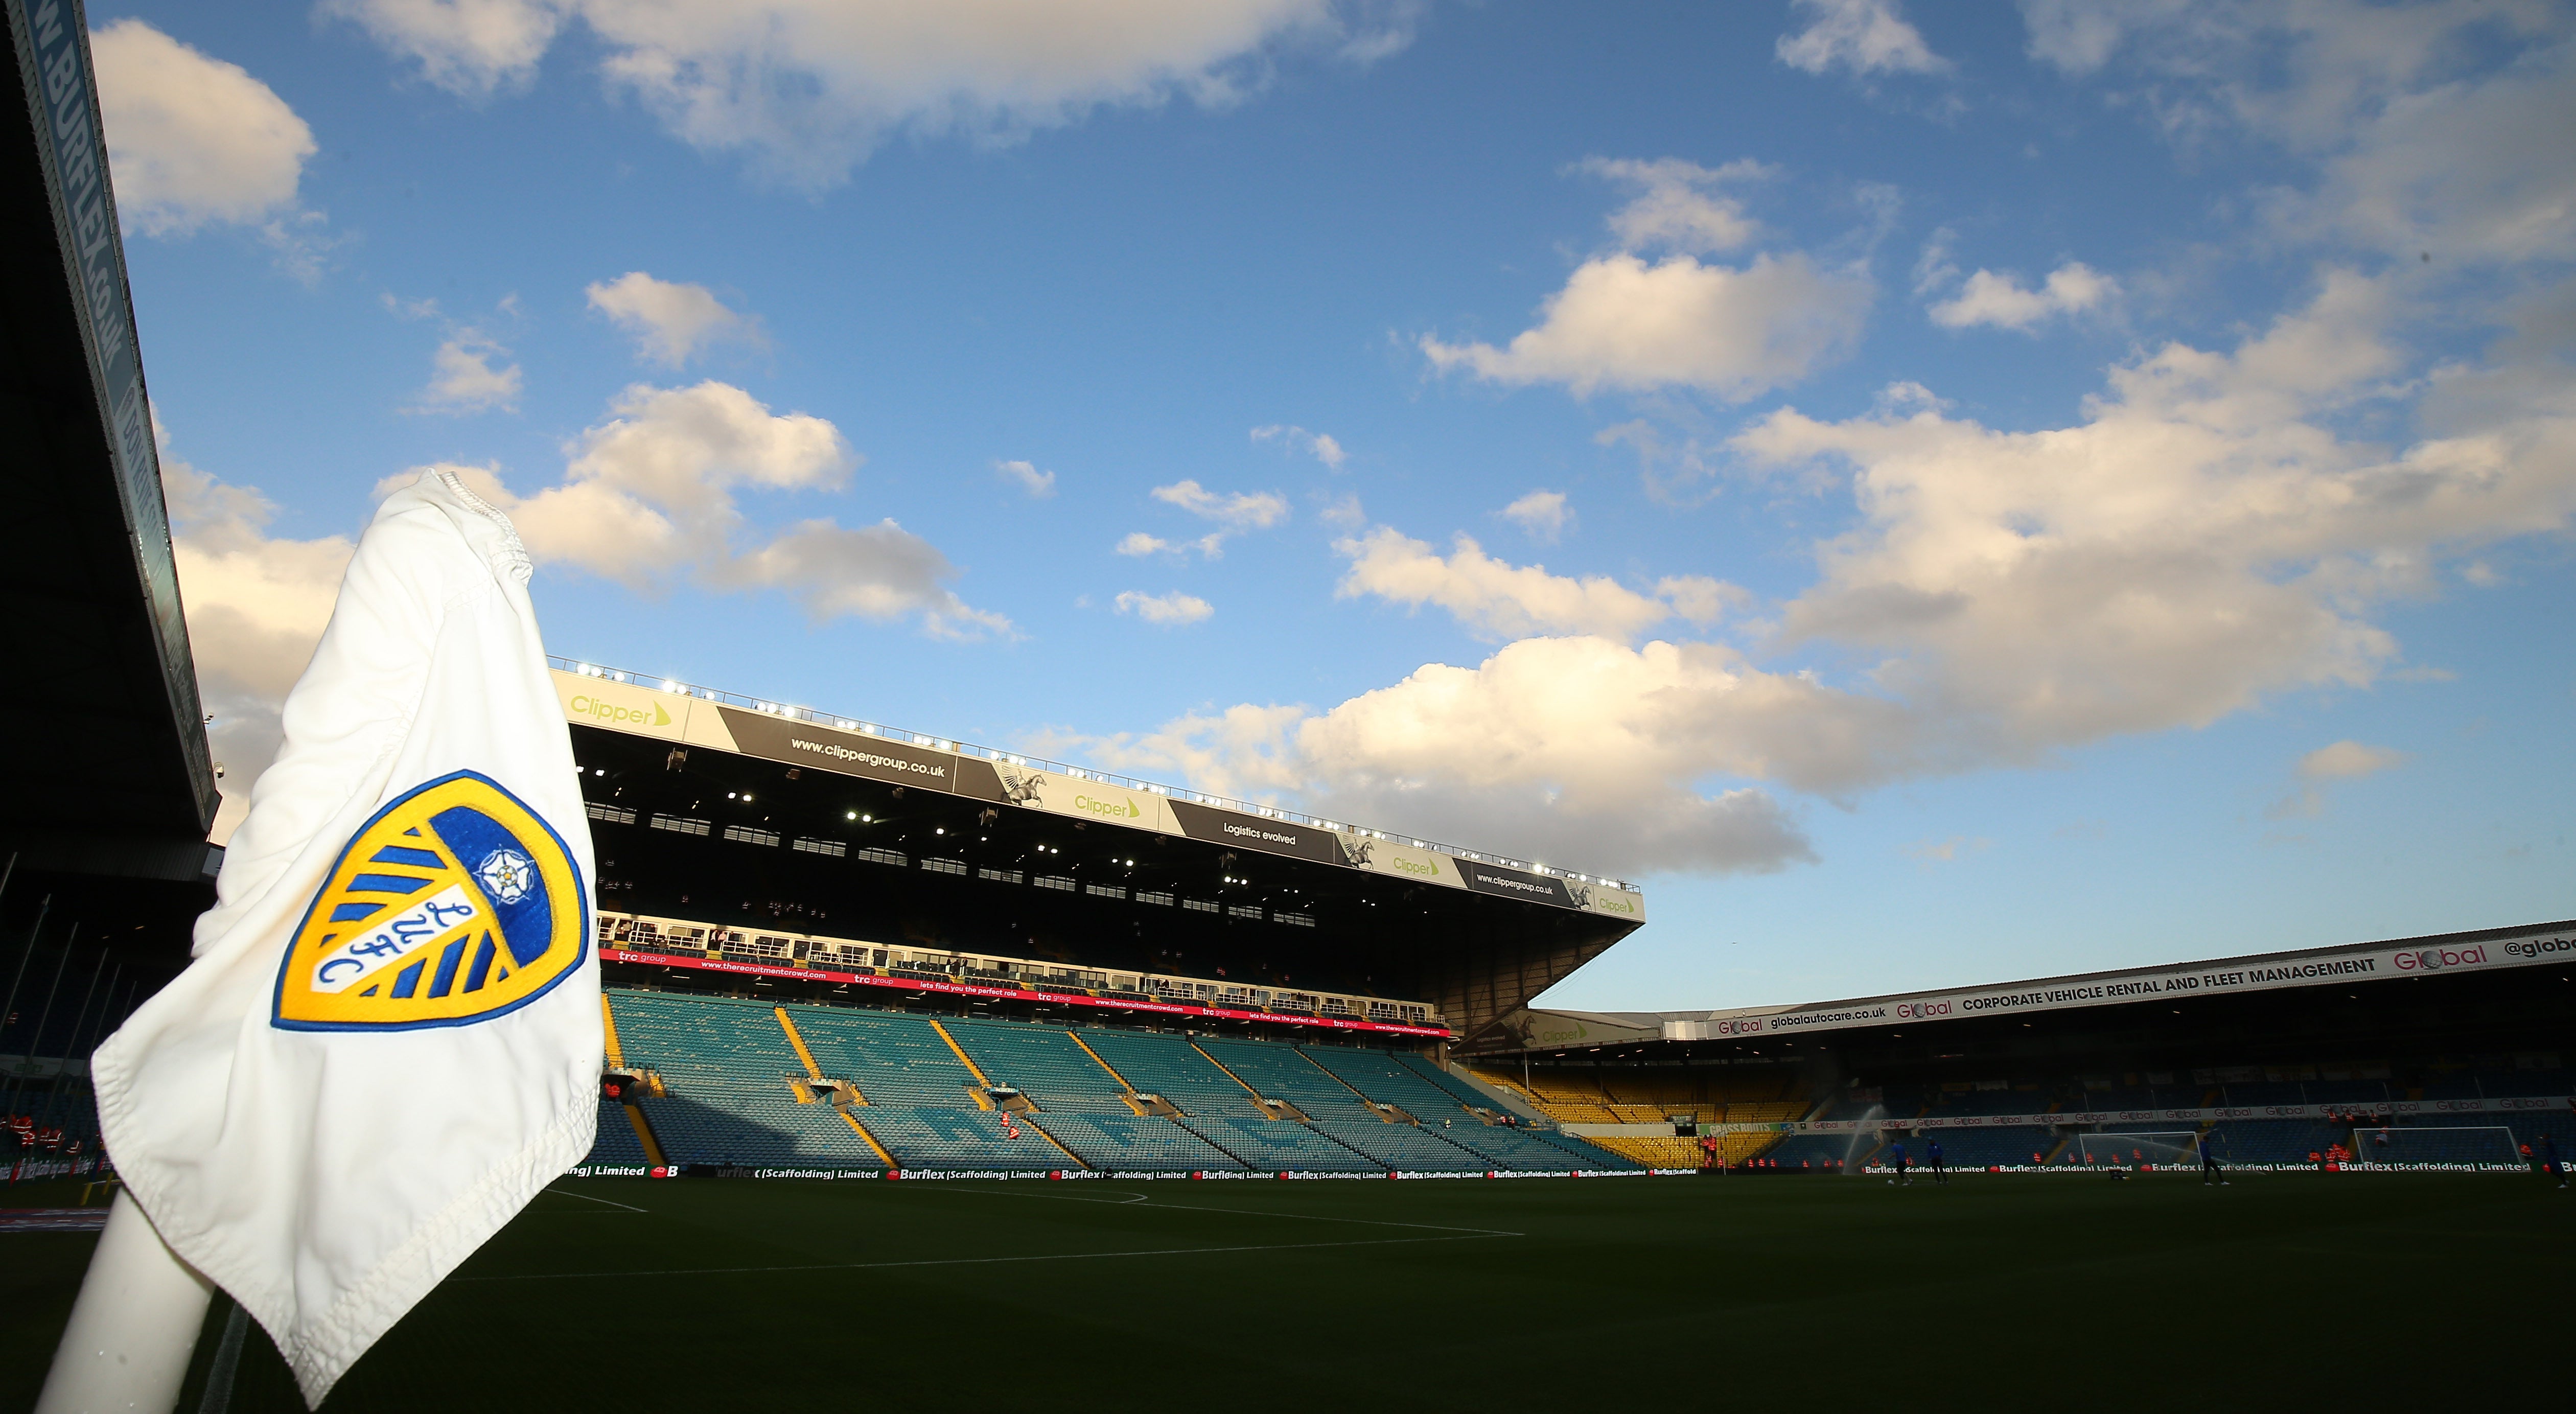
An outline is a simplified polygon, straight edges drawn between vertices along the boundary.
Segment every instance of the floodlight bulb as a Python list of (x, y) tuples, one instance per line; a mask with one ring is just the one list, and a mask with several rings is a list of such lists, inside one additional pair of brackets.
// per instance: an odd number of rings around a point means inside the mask
[(857, 812), (847, 812), (845, 818), (851, 820), (855, 820), (859, 818)]

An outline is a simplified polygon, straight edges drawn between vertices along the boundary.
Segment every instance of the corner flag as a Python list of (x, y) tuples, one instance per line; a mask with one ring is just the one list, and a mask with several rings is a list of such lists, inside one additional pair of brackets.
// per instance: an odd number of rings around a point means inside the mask
[(592, 929), (593, 855), (576, 769), (525, 586), (531, 563), (506, 517), (437, 470), (387, 498), (359, 543), (317, 653), (283, 706), (284, 743), (226, 853), (215, 906), (196, 923), (192, 966), (139, 1010), (94, 1058), (107, 1150), (150, 1226), (186, 1265), (229, 1291), (273, 1336), (313, 1405), (388, 1328), (593, 1144), (603, 1031)]

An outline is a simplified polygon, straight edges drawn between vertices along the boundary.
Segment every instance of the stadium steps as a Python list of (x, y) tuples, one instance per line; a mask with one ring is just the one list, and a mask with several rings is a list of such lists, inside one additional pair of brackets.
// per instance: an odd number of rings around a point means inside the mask
[(1181, 1037), (1167, 1034), (1100, 1029), (1090, 1032), (1088, 1044), (1141, 1094), (1158, 1095), (1176, 1107), (1179, 1116), (1199, 1118), (1228, 1117), (1268, 1119), (1248, 1090)]
[(1053, 1138), (1097, 1171), (1179, 1172), (1241, 1169), (1242, 1161), (1176, 1122), (1153, 1117), (1052, 1113), (1033, 1118)]
[(1089, 1113), (1132, 1117), (1137, 1111), (1123, 1093), (1124, 1084), (1063, 1028), (986, 1019), (946, 1023), (947, 1033), (975, 1059), (978, 1069), (998, 1088), (1014, 1089), (1036, 1111)]
[(959, 1109), (975, 1108), (967, 1096), (974, 1079), (923, 1017), (908, 1014), (794, 1004), (789, 1008), (808, 1047), (829, 1073), (850, 1081), (867, 1097), (870, 1106), (931, 1106)]
[(838, 1111), (840, 1117), (876, 1155), (890, 1169), (898, 1167), (891, 1153), (868, 1131), (857, 1117), (843, 1109)]
[(773, 1012), (792, 1050), (806, 1068), (805, 1073), (810, 1078), (821, 1079), (824, 1073), (809, 1050), (785, 1008), (781, 1006), (773, 1008)]
[(1094, 1166), (1069, 1147), (1058, 1137), (1036, 1122), (1036, 1111), (1023, 1111), (1023, 1117), (1029, 1130), (1038, 1134), (1077, 1166), (1087, 1171), (1092, 1170)]
[(870, 1166), (875, 1158), (836, 1116), (834, 1107), (799, 1103), (782, 1081), (801, 1070), (768, 1004), (744, 999), (686, 998), (657, 992), (615, 992), (611, 1009), (618, 1022), (621, 1051), (631, 1065), (649, 1061), (669, 1093), (636, 1100), (666, 1162)]
[(1251, 1170), (1267, 1172), (1296, 1171), (1383, 1172), (1389, 1165), (1317, 1126), (1287, 1122), (1218, 1118), (1186, 1118), (1174, 1121)]
[(1261, 1104), (1263, 1098), (1259, 1091), (1245, 1081), (1231, 1068), (1208, 1052), (1205, 1047), (1193, 1042), (1190, 1048), (1205, 1058), (1220, 1071), (1243, 1087), (1257, 1105)]
[(668, 1161), (661, 1146), (641, 1108), (633, 1104), (626, 1104), (619, 1107), (632, 1130), (640, 1148), (650, 1165), (665, 1166)]
[(988, 1086), (992, 1083), (956, 1039), (940, 1021), (933, 1019), (928, 1024), (949, 1047), (979, 1085)]
[(603, 1023), (606, 1060), (611, 1067), (622, 1070), (626, 1067), (619, 1039), (614, 1012), (608, 993), (604, 989), (600, 997)]

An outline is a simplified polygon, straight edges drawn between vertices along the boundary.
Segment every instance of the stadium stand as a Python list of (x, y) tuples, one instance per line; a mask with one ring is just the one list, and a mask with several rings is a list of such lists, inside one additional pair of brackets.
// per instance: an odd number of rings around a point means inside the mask
[(648, 1159), (622, 1105), (603, 1099), (599, 1105), (596, 1141), (586, 1163), (625, 1166), (642, 1166)]
[(660, 1072), (670, 1094), (638, 1101), (666, 1155), (674, 1163), (753, 1164), (877, 1167), (876, 1155), (827, 1102), (801, 1102), (787, 1081), (807, 1071), (790, 1046), (772, 1008), (758, 1001), (617, 992), (611, 1001), (625, 1055)]
[[(939, 1022), (920, 1015), (801, 1004), (779, 1009), (759, 1000), (617, 990), (607, 994), (622, 1069), (651, 1072), (664, 1092), (634, 1098), (667, 1162), (685, 1166), (769, 1166), (1044, 1171), (1083, 1167), (1104, 1171), (1551, 1171), (1631, 1167), (1633, 1160), (1563, 1136), (1488, 1125), (1468, 1105), (1475, 1092), (1414, 1055), (1090, 1027), (1080, 1034), (1041, 1024), (975, 1019)], [(603, 1101), (591, 1164), (632, 1167), (653, 1161), (620, 1105)], [(1255, 1093), (1290, 1103), (1310, 1120), (1265, 1112)], [(838, 1104), (828, 1079), (856, 1091), (846, 1109)], [(1424, 1123), (1405, 1123), (1397, 1112), (1429, 1112)], [(1141, 1113), (1156, 1097), (1176, 1113)]]
[(1205, 1039), (1197, 1047), (1263, 1098), (1283, 1099), (1317, 1122), (1381, 1123), (1380, 1116), (1365, 1105), (1361, 1096), (1296, 1047), (1265, 1042)]
[(1047, 1171), (1084, 1166), (1027, 1118), (965, 1108), (926, 1106), (869, 1106), (859, 1114), (866, 1129), (906, 1168), (957, 1170), (1007, 1169), (1017, 1171)]
[(1267, 1120), (1252, 1093), (1182, 1037), (1158, 1033), (1132, 1032), (1087, 1028), (1082, 1037), (1100, 1057), (1140, 1093), (1159, 1095), (1191, 1117), (1232, 1117)]
[(1052, 1114), (1074, 1113), (1134, 1117), (1115, 1078), (1096, 1061), (1065, 1031), (1018, 1024), (967, 1021), (946, 1024), (949, 1034), (974, 1058), (990, 1082), (1019, 1089), (1039, 1110)]
[(1187, 1129), (1167, 1118), (1066, 1113), (1044, 1113), (1027, 1116), (1093, 1169), (1114, 1172), (1186, 1172), (1243, 1168), (1240, 1162)]
[(1705, 1160), (1698, 1139), (1674, 1136), (1595, 1136), (1587, 1142), (1646, 1167), (1662, 1169), (1696, 1169), (1702, 1167)]
[(1657, 1123), (1685, 1115), (1700, 1123), (1774, 1123), (1808, 1118), (1812, 1105), (1801, 1093), (1796, 1071), (1785, 1068), (1748, 1068), (1742, 1075), (1731, 1071), (1570, 1066), (1530, 1068), (1527, 1079), (1502, 1069), (1471, 1068), (1478, 1080), (1526, 1099), (1540, 1113), (1563, 1124)]
[[(824, 1075), (853, 1082), (870, 1107), (893, 1105), (978, 1108), (971, 1098), (976, 1079), (928, 1018), (894, 1013), (806, 1006), (788, 1009)], [(625, 1042), (631, 1054), (637, 1044), (631, 1037)]]
[(1253, 1169), (1263, 1171), (1362, 1172), (1383, 1171), (1388, 1165), (1334, 1140), (1311, 1126), (1283, 1121), (1221, 1117), (1186, 1117), (1174, 1122)]
[[(1376, 1165), (1390, 1170), (1475, 1172), (1488, 1171), (1497, 1166), (1491, 1158), (1451, 1140), (1447, 1131), (1371, 1120), (1357, 1123), (1327, 1123), (1317, 1127), (1332, 1139), (1372, 1159)], [(1562, 1168), (1573, 1166), (1562, 1161), (1551, 1166)]]
[(1312, 1047), (1302, 1048), (1300, 1053), (1315, 1066), (1332, 1075), (1338, 1084), (1371, 1100), (1394, 1106), (1426, 1124), (1484, 1122), (1483, 1117), (1470, 1108), (1471, 1100), (1430, 1079), (1437, 1070), (1416, 1070), (1394, 1054), (1383, 1050)]

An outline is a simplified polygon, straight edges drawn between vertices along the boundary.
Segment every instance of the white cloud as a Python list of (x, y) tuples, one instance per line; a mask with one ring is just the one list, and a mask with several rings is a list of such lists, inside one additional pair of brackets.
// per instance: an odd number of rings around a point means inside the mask
[(413, 404), (413, 411), (458, 414), (474, 413), (496, 409), (514, 410), (524, 382), (518, 365), (497, 362), (508, 358), (508, 349), (475, 328), (461, 328), (445, 339), (434, 353), (432, 378)]
[(1016, 485), (1033, 499), (1051, 498), (1054, 494), (1056, 475), (1050, 471), (1041, 472), (1028, 460), (1003, 460), (994, 462), (994, 470), (1004, 480)]
[(1327, 434), (1311, 433), (1301, 427), (1286, 425), (1271, 425), (1252, 429), (1250, 435), (1254, 441), (1275, 441), (1313, 456), (1329, 468), (1338, 471), (1345, 463), (1347, 454), (1335, 438)]
[(1303, 50), (1365, 65), (1405, 47), (1416, 7), (1314, 0), (1108, 0), (1077, 6), (1009, 0), (961, 0), (926, 6), (883, 0), (324, 0), (324, 10), (354, 21), (389, 52), (415, 63), (429, 81), (469, 97), (529, 82), (561, 31), (577, 19), (592, 33), (607, 88), (635, 98), (679, 138), (709, 152), (744, 152), (771, 178), (809, 189), (836, 184), (893, 130), (999, 142), (1075, 121), (1100, 106), (1153, 106), (1183, 95), (1207, 107), (1224, 107), (1261, 86), (1279, 56)]
[(2428, 252), (2447, 266), (2576, 256), (2576, 144), (2565, 139), (2576, 127), (2576, 43), (2563, 42), (2528, 56), (2490, 79), (2438, 84), (2390, 101), (2367, 122), (2354, 124), (2351, 147), (2330, 160), (2316, 193), (2283, 201), (2277, 214), (2295, 234), (2330, 231), (2359, 245), (2401, 257)]
[(2396, 767), (2411, 758), (2405, 753), (2345, 739), (2304, 754), (2298, 763), (2296, 773), (2303, 784), (2265, 809), (2265, 818), (2273, 820), (2322, 816), (2327, 806), (2325, 782), (2366, 777)]
[[(2438, 587), (2440, 566), (2512, 536), (2564, 533), (2576, 513), (2576, 381), (2559, 357), (2576, 290), (2519, 309), (2525, 325), (2488, 366), (2437, 373), (2413, 443), (2390, 447), (2340, 434), (2352, 414), (2417, 396), (2390, 328), (2404, 307), (2387, 280), (2327, 269), (2312, 299), (2220, 352), (2173, 342), (2123, 361), (2072, 426), (2002, 432), (1961, 416), (1917, 386), (1894, 390), (1872, 414), (1832, 422), (1781, 409), (1727, 444), (1739, 465), (1848, 477), (1858, 523), (1817, 546), (1818, 579), (1786, 605), (1771, 654), (1813, 645), (1824, 658), (1864, 664), (1849, 682), (1759, 665), (1720, 642), (1625, 642), (1693, 602), (1672, 580), (1650, 593), (1498, 563), (1465, 541), (1446, 557), (1386, 529), (1345, 541), (1351, 591), (1444, 608), (1490, 634), (1528, 634), (1470, 668), (1437, 663), (1329, 709), (1247, 704), (1101, 745), (1139, 767), (1175, 767), (1210, 789), (1296, 797), (1307, 810), (1483, 841), (1569, 865), (1623, 871), (1776, 868), (1812, 855), (1771, 786), (1836, 799), (1910, 778), (2031, 762), (2104, 737), (2208, 724), (2288, 690), (2359, 687), (2400, 670), (2398, 646), (2374, 612)], [(2329, 783), (2393, 765), (2385, 749), (2341, 742), (2311, 755), (2275, 815), (2321, 811)], [(1741, 602), (1742, 593), (1706, 580), (1695, 607), (1713, 616)], [(1977, 841), (1932, 839), (1918, 853), (1962, 857)]]
[(2576, 14), (2564, 6), (2469, 0), (2395, 6), (2364, 0), (2023, 0), (2033, 57), (2106, 87), (2115, 100), (2149, 113), (2176, 142), (2201, 145), (2221, 136), (2248, 136), (2320, 165), (2314, 186), (2256, 194), (2281, 236), (2296, 242), (2335, 240), (2398, 258), (2428, 254), (2446, 268), (2576, 256), (2576, 147), (2560, 139), (2576, 122)]
[[(2367, 0), (2021, 0), (2032, 57), (2076, 78), (2104, 77), (2170, 134), (2187, 141), (2228, 129), (2247, 131), (2302, 152), (2323, 154), (2345, 146), (2380, 113), (2405, 107), (2407, 96), (2439, 89), (2500, 41), (2568, 35), (2571, 20), (2563, 6), (2503, 0), (2441, 0), (2400, 6)], [(2468, 148), (2459, 155), (2474, 161), (2490, 156)]]
[(1817, 76), (1834, 67), (1860, 75), (1891, 73), (1930, 74), (1948, 72), (1953, 65), (1931, 51), (1916, 28), (1903, 18), (1897, 0), (1793, 0), (1793, 8), (1808, 18), (1807, 29), (1779, 37), (1774, 48), (1780, 61)]
[(1285, 498), (1272, 492), (1222, 494), (1209, 491), (1192, 478), (1151, 490), (1151, 496), (1234, 531), (1268, 528), (1285, 520), (1290, 512)]
[[(1236, 535), (1285, 522), (1290, 512), (1286, 498), (1274, 492), (1220, 493), (1209, 491), (1192, 478), (1169, 485), (1153, 488), (1150, 494), (1156, 499), (1215, 523), (1219, 528), (1187, 544), (1206, 558), (1221, 557), (1225, 541)], [(1130, 534), (1118, 547), (1121, 554), (1139, 555), (1161, 551), (1177, 551), (1182, 547), (1139, 532)]]
[(210, 715), (210, 747), (227, 772), (218, 785), (224, 799), (210, 836), (222, 843), (247, 811), (250, 789), (283, 740), (279, 714), (284, 697), (307, 664), (336, 601), (339, 584), (355, 546), (350, 537), (334, 535), (305, 540), (274, 537), (267, 530), (276, 508), (254, 488), (226, 484), (173, 455), (165, 441), (159, 464), (200, 695)]
[(98, 27), (91, 35), (101, 117), (122, 221), (147, 236), (182, 237), (211, 224), (251, 228), (271, 247), (281, 269), (308, 284), (319, 278), (322, 257), (331, 244), (320, 213), (303, 209), (297, 200), (304, 164), (318, 149), (310, 127), (276, 92), (237, 65), (213, 58), (134, 18)]
[(1805, 253), (1761, 254), (1741, 269), (1680, 254), (1651, 265), (1636, 255), (1623, 253), (1587, 260), (1543, 306), (1541, 322), (1500, 348), (1484, 343), (1452, 344), (1424, 335), (1418, 344), (1435, 366), (1512, 384), (1557, 381), (1582, 396), (1604, 387), (1636, 392), (1683, 386), (1739, 401), (1797, 380), (1848, 348), (1860, 332), (1873, 292), (1860, 271), (1822, 271)]
[(2365, 777), (2404, 764), (2408, 754), (2391, 749), (2371, 746), (2346, 738), (2303, 755), (2298, 765), (2298, 775), (2307, 780), (2329, 780)]
[(635, 340), (638, 356), (674, 369), (680, 367), (707, 345), (726, 340), (759, 341), (759, 322), (727, 307), (703, 285), (662, 281), (642, 271), (631, 271), (611, 282), (593, 282), (586, 287), (587, 303), (607, 316)]
[(630, 387), (611, 404), (610, 417), (569, 444), (564, 480), (529, 496), (514, 494), (490, 468), (452, 468), (511, 515), (533, 556), (642, 589), (661, 589), (685, 577), (717, 590), (771, 588), (791, 596), (816, 621), (846, 615), (881, 621), (912, 618), (933, 636), (966, 637), (1011, 629), (1006, 618), (966, 605), (946, 584), (958, 571), (935, 547), (889, 520), (855, 530), (812, 519), (746, 547), (739, 491), (838, 491), (860, 460), (830, 421), (804, 413), (775, 414), (740, 388), (710, 380), (688, 388)]
[(1986, 325), (2025, 331), (2054, 316), (2101, 310), (2118, 297), (2118, 282), (2078, 262), (2068, 262), (2052, 272), (2038, 289), (2024, 287), (2016, 276), (1980, 269), (1970, 276), (1956, 297), (1928, 306), (1933, 322), (1952, 329)]
[(1955, 862), (1962, 854), (1973, 855), (1991, 847), (1991, 839), (1954, 835), (1939, 840), (1926, 839), (1903, 847), (1900, 852), (1906, 856), (1926, 864)]
[(1157, 596), (1126, 590), (1115, 597), (1116, 612), (1134, 615), (1149, 623), (1161, 626), (1181, 626), (1201, 621), (1211, 616), (1213, 609), (1207, 601), (1185, 593), (1175, 592)]
[(2396, 662), (2396, 642), (2367, 616), (2371, 606), (2425, 590), (2434, 558), (2506, 536), (2559, 529), (2576, 509), (2576, 418), (2564, 377), (2536, 403), (2457, 435), (2431, 437), (2398, 451), (2336, 437), (2323, 420), (2371, 393), (2398, 365), (2383, 332), (2390, 301), (2381, 283), (2331, 272), (2314, 301), (2222, 355), (2174, 343), (2116, 368), (2080, 426), (2005, 433), (1928, 408), (1825, 423), (1783, 409), (1735, 439), (1735, 449), (1760, 464), (1832, 459), (1850, 468), (1863, 524), (1821, 547), (1822, 580), (1787, 606), (1790, 635), (1881, 655), (1872, 684), (1919, 707), (1960, 760), (2005, 761), (2108, 735), (2206, 724), (2279, 691), (2310, 685), (2365, 685)]
[(1499, 514), (1519, 525), (1533, 539), (1551, 543), (1557, 540), (1573, 519), (1564, 493), (1545, 490), (1534, 490), (1507, 504)]
[(1815, 858), (1802, 830), (1771, 793), (1753, 786), (1703, 792), (1691, 785), (1714, 773), (1763, 774), (1770, 765), (1729, 740), (1721, 722), (1766, 722), (1790, 751), (1821, 690), (1799, 680), (1749, 672), (1729, 649), (1657, 642), (1634, 649), (1593, 637), (1532, 638), (1503, 647), (1475, 669), (1427, 664), (1403, 681), (1319, 713), (1293, 706), (1245, 706), (1177, 719), (1151, 734), (1078, 743), (1097, 760), (1140, 770), (1176, 770), (1200, 788), (1264, 798), (1295, 791), (1301, 808), (1443, 839), (1481, 842), (1562, 867), (1614, 871), (1765, 872)]
[(1655, 594), (1640, 593), (1605, 577), (1575, 578), (1550, 574), (1541, 566), (1514, 566), (1486, 555), (1473, 539), (1460, 534), (1447, 557), (1391, 528), (1380, 527), (1365, 535), (1337, 540), (1334, 549), (1352, 562), (1336, 590), (1338, 597), (1376, 596), (1414, 608), (1428, 603), (1447, 610), (1471, 631), (1494, 640), (1541, 633), (1577, 633), (1623, 642), (1672, 617), (1710, 618), (1737, 590), (1700, 577), (1674, 577), (1660, 583)]
[(1593, 157), (1573, 169), (1637, 188), (1639, 194), (1607, 218), (1619, 250), (1584, 261), (1541, 306), (1539, 323), (1500, 347), (1484, 342), (1452, 343), (1424, 334), (1416, 344), (1435, 367), (1509, 384), (1563, 383), (1582, 396), (1604, 387), (1637, 393), (1690, 387), (1739, 401), (1797, 380), (1847, 350), (1858, 336), (1875, 291), (1863, 264), (1826, 270), (1804, 252), (1759, 253), (1743, 266), (1705, 262), (1699, 256), (1749, 244), (1762, 230), (1723, 186), (1775, 177), (1777, 170), (1746, 159), (1712, 169), (1680, 159), (1634, 160)]
[(1749, 244), (1761, 234), (1761, 227), (1735, 198), (1717, 194), (1723, 185), (1767, 179), (1777, 174), (1777, 169), (1743, 158), (1713, 169), (1675, 157), (1649, 160), (1592, 157), (1579, 164), (1577, 170), (1637, 188), (1639, 194), (1607, 219), (1621, 249), (1632, 251), (1656, 249), (1702, 254), (1730, 251)]
[(423, 76), (435, 85), (463, 95), (489, 94), (498, 88), (523, 85), (533, 80), (537, 65), (570, 15), (578, 9), (577, 0), (319, 0), (318, 11), (356, 22), (386, 49), (419, 65)]

